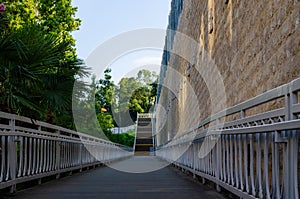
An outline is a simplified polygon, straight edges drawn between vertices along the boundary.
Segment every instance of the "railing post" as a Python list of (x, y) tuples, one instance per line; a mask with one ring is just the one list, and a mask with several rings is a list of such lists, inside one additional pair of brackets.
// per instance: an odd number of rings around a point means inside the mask
[[(247, 192), (248, 190), (247, 182), (243, 180), (246, 180), (247, 175), (244, 172), (244, 178), (243, 176), (243, 163), (242, 165), (243, 158), (243, 154), (242, 154), (244, 142), (243, 139), (244, 139), (243, 135), (239, 135), (238, 141), (239, 149), (239, 169), (240, 185), (240, 189), (244, 190), (244, 186)], [(241, 119), (245, 118), (246, 114), (246, 112), (243, 108), (240, 112), (240, 115)], [(244, 167), (244, 168), (246, 172), (247, 166)], [(244, 159), (245, 157), (247, 155), (244, 155)], [(244, 164), (247, 165), (245, 162)], [(244, 161), (246, 161), (245, 158)]]
[[(297, 171), (298, 157), (298, 134), (296, 130), (291, 130), (293, 131), (287, 131), (286, 134), (287, 140), (287, 144), (284, 146), (287, 148), (285, 148), (287, 160), (285, 164), (284, 177), (284, 198), (299, 198), (298, 187)], [(285, 117), (286, 121), (296, 119), (295, 115), (293, 113), (293, 105), (297, 103), (297, 93), (294, 93), (291, 89), (288, 94), (285, 96), (286, 110), (286, 115)]]
[[(8, 159), (9, 163), (8, 169), (10, 170), (10, 179), (13, 183), (13, 184), (10, 188), (10, 193), (15, 193), (16, 191), (16, 184), (15, 182), (16, 178), (17, 160), (17, 152), (16, 147), (15, 136), (8, 136), (8, 149), (7, 153), (9, 160)], [(9, 124), (11, 132), (14, 133), (15, 131), (15, 119), (10, 119)], [(7, 176), (8, 178), (9, 180), (9, 176)]]
[[(56, 144), (56, 171), (58, 172), (56, 176), (56, 179), (59, 179), (60, 177), (61, 161), (61, 155), (60, 157), (61, 152), (60, 154), (61, 148), (61, 141), (57, 141)], [(60, 131), (58, 131), (58, 135), (60, 135)]]
[[(222, 170), (221, 165), (221, 153), (220, 155), (221, 150), (220, 145), (220, 141), (221, 135), (218, 135), (217, 141), (215, 142), (217, 142), (215, 148), (216, 146), (216, 158), (215, 156), (216, 160), (216, 164), (218, 165), (215, 166), (216, 170), (216, 178), (219, 180), (217, 181), (221, 181), (221, 168)], [(216, 190), (219, 192), (221, 192), (221, 188), (219, 184), (216, 184)], [(220, 118), (216, 119), (216, 125), (218, 126), (220, 123), (220, 119), (218, 119)]]
[(192, 151), (193, 161), (193, 167), (192, 165), (193, 173), (193, 178), (196, 179), (196, 148), (195, 143), (192, 142), (191, 146), (190, 147)]
[(152, 136), (153, 150), (153, 154), (155, 157), (155, 139), (156, 131), (155, 133), (156, 128), (155, 130), (156, 121), (155, 114), (153, 114), (152, 117), (152, 122), (151, 120), (152, 124)]
[[(291, 165), (293, 167), (291, 168), (293, 173), (292, 176), (294, 178), (291, 178), (293, 185), (294, 198), (299, 198), (299, 192), (298, 187), (299, 189), (298, 180), (299, 180), (298, 177), (296, 177), (298, 173), (298, 158), (299, 136), (299, 130), (294, 130), (293, 129), (292, 134), (291, 143), (292, 141), (291, 148), (291, 154), (293, 155), (292, 160), (293, 161)], [(297, 93), (292, 92), (291, 95), (291, 107), (290, 116), (292, 120), (297, 119), (296, 115), (293, 114), (293, 105), (299, 103)]]
[(83, 144), (80, 144), (79, 153), (79, 163), (80, 167), (80, 171), (81, 173), (83, 168), (82, 163), (82, 152)]
[[(298, 198), (298, 188), (297, 175), (298, 153), (298, 136), (297, 131), (293, 130), (288, 130), (290, 131), (284, 131), (284, 140), (287, 142), (284, 142), (284, 150), (283, 177), (283, 193), (282, 197), (286, 199), (293, 198)], [(289, 90), (285, 96), (285, 121), (289, 121), (295, 119), (292, 109), (293, 109), (293, 103), (294, 105), (297, 101), (297, 95), (290, 90)]]

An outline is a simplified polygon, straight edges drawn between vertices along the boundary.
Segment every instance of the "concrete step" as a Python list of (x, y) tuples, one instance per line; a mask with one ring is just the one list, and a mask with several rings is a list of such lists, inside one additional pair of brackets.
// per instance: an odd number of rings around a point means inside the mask
[(137, 156), (149, 156), (150, 155), (150, 151), (135, 151), (134, 155)]
[(152, 126), (152, 125), (151, 121), (150, 123), (141, 122), (143, 123), (140, 122), (139, 121), (138, 126), (144, 127), (145, 126)]
[(140, 118), (139, 117), (138, 122), (151, 122), (151, 118)]
[(147, 134), (151, 134), (152, 136), (152, 131), (137, 131), (137, 135), (142, 134), (140, 135)]
[(137, 132), (137, 136), (139, 135), (143, 135), (150, 134), (148, 135), (152, 136), (152, 132), (150, 131), (140, 131), (142, 132)]
[(136, 138), (137, 136), (137, 139), (145, 138), (144, 139), (148, 138), (148, 139), (152, 138), (152, 133), (147, 133), (149, 134), (143, 133), (145, 134), (137, 134)]
[(151, 134), (152, 136), (152, 131), (138, 131), (137, 134)]
[(136, 144), (136, 147), (140, 147), (147, 146), (148, 147), (149, 146), (150, 147), (154, 145), (151, 143), (149, 144)]
[(139, 127), (137, 128), (137, 132), (150, 131), (152, 132), (152, 126), (148, 127), (149, 126), (145, 127), (141, 127), (143, 128)]
[(147, 138), (148, 139), (138, 139), (136, 140), (136, 144), (152, 144), (153, 141), (151, 137), (151, 139)]
[(142, 146), (136, 145), (135, 147), (135, 151), (149, 151), (150, 153), (150, 148), (154, 146), (152, 144), (150, 145), (140, 145)]
[(144, 121), (140, 122), (139, 120), (138, 125), (139, 126), (148, 126), (152, 125), (152, 122), (150, 121)]
[(144, 131), (139, 131), (138, 129), (137, 133), (152, 133), (152, 131), (146, 131), (148, 130)]

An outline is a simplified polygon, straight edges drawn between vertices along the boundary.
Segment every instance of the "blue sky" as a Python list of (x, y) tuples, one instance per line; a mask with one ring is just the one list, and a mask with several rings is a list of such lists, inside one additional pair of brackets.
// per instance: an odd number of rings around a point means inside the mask
[[(85, 59), (100, 45), (111, 38), (125, 32), (143, 28), (158, 28), (165, 29), (167, 26), (171, 0), (73, 0), (73, 6), (78, 7), (78, 12), (76, 16), (82, 20), (82, 24), (79, 31), (74, 32), (73, 35), (76, 40), (76, 46), (79, 57)], [(128, 76), (134, 75), (134, 71), (137, 67), (149, 64), (154, 65), (160, 65), (162, 50), (142, 50), (142, 51), (131, 53), (120, 58), (109, 66), (113, 70), (112, 74), (114, 79), (116, 82), (124, 76)], [(99, 77), (103, 71), (97, 71), (96, 66), (92, 71)], [(164, 45), (162, 41), (162, 47)]]

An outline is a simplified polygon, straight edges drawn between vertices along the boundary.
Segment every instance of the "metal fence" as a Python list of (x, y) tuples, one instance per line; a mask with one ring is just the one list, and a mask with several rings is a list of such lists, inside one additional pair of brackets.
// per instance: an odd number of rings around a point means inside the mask
[(151, 120), (152, 116), (152, 113), (142, 113), (144, 114), (138, 113), (137, 116), (137, 118), (150, 118)]
[(132, 126), (122, 127), (116, 127), (109, 130), (111, 130), (113, 134), (120, 134), (128, 132), (136, 129), (136, 125), (130, 125)]
[[(203, 181), (208, 180), (216, 184), (217, 191), (222, 187), (242, 198), (274, 198), (299, 199), (299, 172), (300, 168), (299, 151), (300, 109), (299, 97), (300, 85), (300, 78), (285, 85), (276, 88), (212, 116), (195, 127), (185, 132), (179, 134), (168, 143), (157, 148), (156, 154), (160, 157), (193, 174), (202, 177)], [(270, 106), (275, 100), (282, 101), (283, 105), (267, 111), (261, 111), (252, 115), (249, 113), (259, 110), (264, 110), (263, 106)]]
[(40, 179), (47, 176), (55, 175), (59, 178), (59, 174), (75, 170), (82, 170), (82, 168), (96, 165), (102, 163), (108, 163), (115, 160), (134, 155), (132, 149), (101, 139), (42, 122), (32, 120), (28, 118), (2, 112), (0, 112), (0, 189), (11, 187), (11, 192), (16, 191), (16, 184), (36, 179)]

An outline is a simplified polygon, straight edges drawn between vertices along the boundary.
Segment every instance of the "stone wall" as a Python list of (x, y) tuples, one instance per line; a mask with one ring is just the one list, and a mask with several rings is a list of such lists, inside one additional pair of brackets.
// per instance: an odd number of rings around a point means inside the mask
[[(175, 135), (196, 125), (202, 120), (226, 107), (229, 107), (256, 96), (268, 90), (286, 83), (300, 76), (300, 0), (251, 0), (247, 1), (241, 0), (184, 0), (180, 16), (170, 15), (170, 20), (175, 17), (178, 21), (177, 32), (172, 42), (166, 37), (166, 46), (173, 46), (166, 51), (172, 51), (166, 61), (165, 56), (161, 65), (168, 65), (163, 68), (161, 80), (163, 85), (160, 90), (160, 96), (157, 108), (157, 122), (158, 144), (166, 143)], [(182, 78), (174, 78), (173, 69), (181, 74)], [(281, 106), (282, 101), (278, 100), (272, 106)], [(261, 110), (271, 108), (265, 105)], [(192, 44), (187, 40), (191, 40), (198, 45)], [(180, 33), (184, 34), (188, 39), (184, 38)], [(252, 114), (257, 110), (247, 113)], [(179, 0), (173, 0), (176, 4)], [(196, 94), (197, 100), (193, 98)]]

